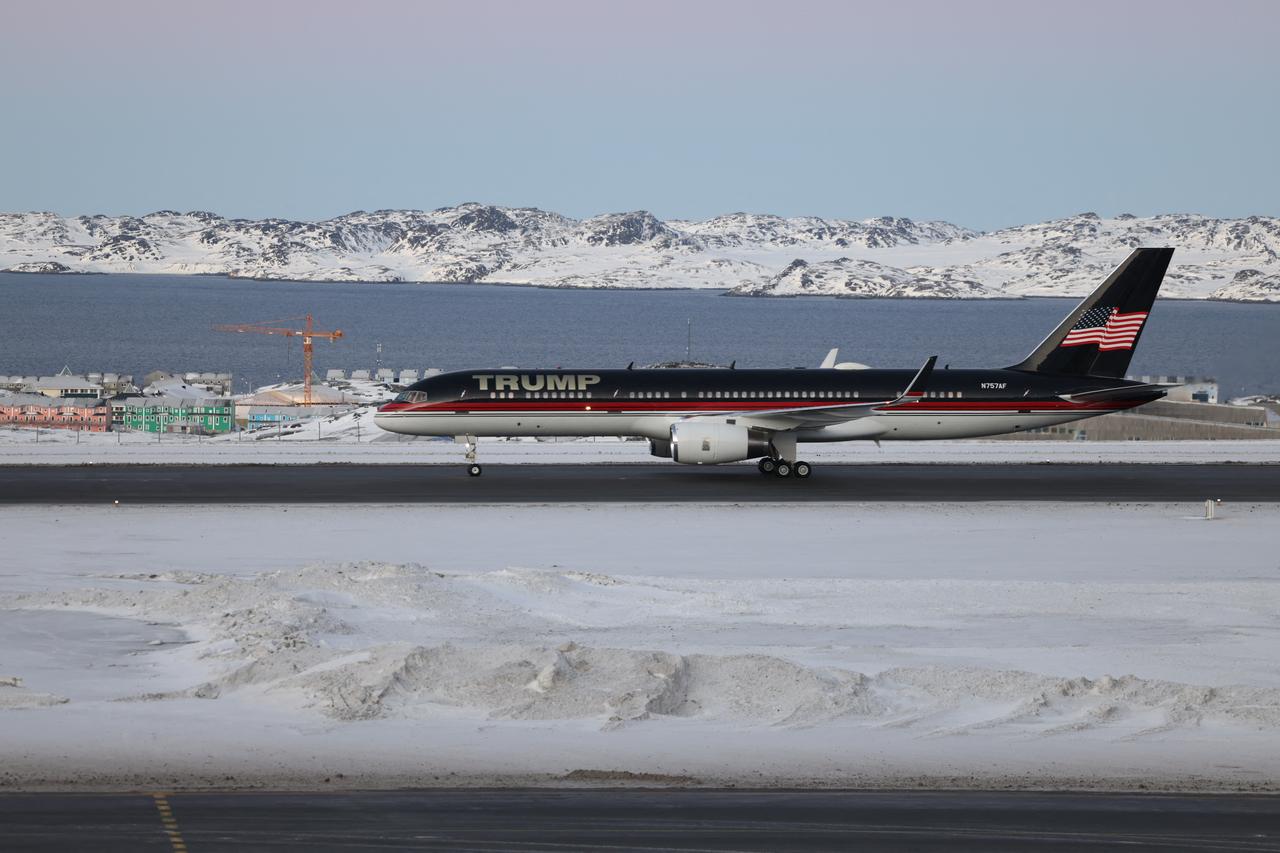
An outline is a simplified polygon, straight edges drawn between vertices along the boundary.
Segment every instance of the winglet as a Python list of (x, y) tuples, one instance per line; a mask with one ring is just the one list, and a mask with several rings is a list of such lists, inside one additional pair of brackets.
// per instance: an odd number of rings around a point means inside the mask
[(930, 357), (917, 373), (899, 399), (903, 399), (922, 396), (926, 385), (933, 371), (938, 357), (935, 355)]
[(832, 348), (823, 360), (819, 366), (820, 369), (831, 369), (835, 367), (838, 355), (838, 348)]

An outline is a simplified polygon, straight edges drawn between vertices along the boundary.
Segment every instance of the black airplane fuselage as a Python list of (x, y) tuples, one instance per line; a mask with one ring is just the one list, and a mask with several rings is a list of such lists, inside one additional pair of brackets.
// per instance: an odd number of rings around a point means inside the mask
[[(665, 441), (674, 422), (694, 416), (717, 416), (892, 401), (903, 393), (917, 371), (907, 370), (785, 369), (475, 370), (443, 374), (419, 381), (378, 413), (378, 425), (399, 432), (422, 435), (531, 436), (543, 435), (640, 436)], [(1048, 375), (1014, 370), (935, 369), (920, 396), (892, 410), (841, 424), (797, 429), (800, 441), (838, 441), (850, 438), (913, 439), (975, 437), (1043, 427), (1139, 406), (1164, 394), (1140, 383), (1121, 380)], [(1067, 399), (1082, 392), (1133, 387), (1133, 393), (1099, 401)]]

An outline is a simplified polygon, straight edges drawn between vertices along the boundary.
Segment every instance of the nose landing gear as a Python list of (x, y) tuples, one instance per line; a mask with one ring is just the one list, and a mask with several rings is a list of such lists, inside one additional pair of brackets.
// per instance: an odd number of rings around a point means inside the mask
[(482, 468), (476, 461), (476, 453), (478, 444), (476, 436), (467, 435), (465, 436), (455, 436), (455, 442), (464, 444), (468, 475), (472, 477), (479, 477), (482, 473)]

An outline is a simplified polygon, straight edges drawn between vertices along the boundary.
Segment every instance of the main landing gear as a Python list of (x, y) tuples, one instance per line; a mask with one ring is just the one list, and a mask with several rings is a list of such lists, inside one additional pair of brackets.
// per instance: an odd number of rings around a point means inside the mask
[(794, 477), (798, 479), (806, 479), (812, 474), (812, 468), (810, 464), (804, 461), (789, 462), (789, 461), (766, 456), (759, 460), (758, 469), (762, 475), (772, 474), (780, 478)]

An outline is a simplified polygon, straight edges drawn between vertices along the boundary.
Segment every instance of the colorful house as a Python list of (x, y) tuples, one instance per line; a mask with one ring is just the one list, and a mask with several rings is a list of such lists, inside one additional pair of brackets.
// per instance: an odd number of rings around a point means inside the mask
[(111, 402), (112, 420), (116, 428), (152, 432), (168, 432), (202, 434), (230, 432), (234, 427), (234, 406), (231, 398), (189, 398), (169, 396), (115, 398)]
[(0, 425), (36, 428), (71, 429), (98, 432), (108, 431), (111, 424), (111, 412), (105, 400), (89, 397), (51, 397), (43, 394), (21, 393), (17, 394), (0, 394)]

